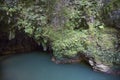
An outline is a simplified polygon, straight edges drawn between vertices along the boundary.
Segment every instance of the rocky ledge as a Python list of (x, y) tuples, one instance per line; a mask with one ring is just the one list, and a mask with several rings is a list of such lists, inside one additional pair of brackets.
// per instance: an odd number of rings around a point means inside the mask
[(64, 64), (77, 63), (81, 63), (83, 61), (88, 63), (94, 71), (103, 72), (109, 74), (120, 75), (120, 70), (116, 69), (113, 69), (113, 67), (108, 65), (106, 65), (99, 61), (96, 61), (94, 58), (83, 55), (79, 56), (78, 58), (78, 56), (73, 58), (66, 58), (62, 59), (64, 58), (60, 59), (55, 58), (57, 57), (52, 57), (51, 60), (52, 61), (57, 64)]

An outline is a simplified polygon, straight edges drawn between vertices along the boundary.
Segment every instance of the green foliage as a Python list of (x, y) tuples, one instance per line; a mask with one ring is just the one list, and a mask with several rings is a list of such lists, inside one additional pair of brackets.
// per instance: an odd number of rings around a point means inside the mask
[(47, 22), (45, 14), (42, 12), (44, 12), (43, 8), (40, 8), (42, 7), (35, 5), (37, 6), (30, 6), (26, 8), (23, 8), (20, 14), (20, 16), (18, 20), (17, 24), (20, 29), (24, 29), (26, 33), (27, 33), (31, 36), (37, 35), (37, 32), (39, 34), (41, 30), (41, 27), (44, 27), (46, 24), (46, 20)]
[(102, 5), (101, 5), (100, 1), (94, 0), (90, 1), (92, 0), (74, 0), (70, 3), (72, 4), (70, 8), (68, 9), (71, 9), (66, 11), (69, 11), (67, 12), (72, 14), (68, 14), (66, 15), (69, 17), (69, 21), (67, 22), (67, 26), (72, 26), (73, 28), (77, 28), (78, 29), (82, 27), (83, 27), (86, 28), (84, 27), (90, 28), (91, 26), (90, 25), (92, 24), (92, 27), (98, 27), (99, 25), (103, 25), (100, 21), (101, 17), (100, 19), (100, 14), (99, 13), (101, 10)]
[(61, 38), (56, 40), (52, 43), (52, 48), (54, 52), (54, 55), (59, 58), (64, 57), (72, 57), (76, 56), (79, 51), (82, 51), (86, 48), (82, 47), (85, 46), (81, 44), (84, 44), (84, 38), (86, 37), (85, 33), (80, 32), (78, 31), (79, 32), (75, 31), (71, 31), (67, 30), (65, 31), (61, 34)]
[(5, 32), (9, 33), (9, 40), (13, 39), (15, 36), (15, 30), (16, 30), (18, 25), (17, 24), (17, 20), (19, 16), (18, 12), (21, 10), (21, 6), (20, 5), (12, 6), (12, 7), (6, 4), (2, 3), (1, 2), (0, 10), (1, 14), (0, 12), (0, 22), (6, 27), (8, 28), (6, 29), (7, 31)]
[[(97, 60), (99, 60), (110, 65), (114, 63), (118, 64), (119, 60), (119, 57), (114, 57), (117, 55), (119, 55), (119, 52), (116, 52), (116, 48), (115, 46), (118, 41), (116, 36), (115, 35), (116, 31), (113, 29), (112, 31), (115, 33), (111, 33), (114, 35), (109, 34), (104, 30), (101, 31), (101, 30), (94, 29), (94, 33), (90, 33), (92, 32), (88, 30), (77, 31), (67, 30), (63, 31), (63, 33), (61, 33), (61, 38), (58, 39), (58, 38), (52, 42), (52, 47), (54, 54), (53, 52), (54, 56), (55, 56), (59, 59), (64, 58), (64, 57), (71, 58), (77, 56), (77, 54), (82, 54), (80, 53), (87, 55), (88, 55), (96, 59)], [(116, 61), (117, 59), (117, 63)]]
[[(2, 3), (1, 1), (2, 6), (1, 4), (0, 10), (2, 13), (0, 15), (0, 21), (5, 22), (3, 23), (9, 25), (9, 29), (8, 33), (10, 33), (10, 36), (9, 37), (13, 38), (15, 37), (10, 37), (13, 36), (13, 33), (15, 36), (15, 33), (14, 33), (16, 29), (23, 30), (30, 36), (35, 38), (35, 39), (39, 38), (37, 36), (39, 35), (42, 29), (41, 28), (45, 26), (46, 26), (47, 22), (46, 9), (45, 11), (46, 3), (45, 5), (46, 0), (43, 0), (39, 1), (39, 4), (36, 4), (36, 2), (30, 1), (32, 2), (24, 1), (21, 0), (17, 2), (19, 3), (13, 6), (12, 4), (7, 4), (7, 2), (5, 3), (6, 2)], [(12, 35), (11, 34), (12, 32)]]

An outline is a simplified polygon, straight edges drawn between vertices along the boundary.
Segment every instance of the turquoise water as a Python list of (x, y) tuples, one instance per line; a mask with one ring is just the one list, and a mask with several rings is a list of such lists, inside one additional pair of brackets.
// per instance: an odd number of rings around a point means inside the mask
[(51, 61), (50, 55), (44, 53), (36, 52), (32, 52), (34, 53), (21, 54), (12, 56), (2, 61), (1, 64), (2, 76), (0, 80), (120, 80), (120, 76), (110, 75), (102, 73), (91, 71), (93, 70), (89, 67), (85, 65), (81, 64), (56, 64)]

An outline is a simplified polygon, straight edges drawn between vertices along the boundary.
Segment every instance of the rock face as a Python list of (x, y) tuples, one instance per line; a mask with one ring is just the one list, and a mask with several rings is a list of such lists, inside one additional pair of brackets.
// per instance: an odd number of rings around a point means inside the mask
[(87, 60), (90, 65), (93, 69), (94, 71), (98, 71), (110, 74), (120, 75), (120, 71), (118, 67), (118, 69), (114, 69), (114, 66), (111, 66), (104, 64), (99, 61), (94, 60), (90, 59)]
[(100, 71), (108, 73), (110, 72), (110, 67), (101, 63), (102, 62), (97, 62), (89, 59), (88, 61), (89, 63), (95, 71)]
[(120, 28), (120, 9), (116, 10), (111, 12), (112, 13), (107, 14), (107, 15), (104, 19), (104, 23), (108, 26), (112, 26), (118, 28)]
[(8, 38), (8, 34), (4, 32), (0, 32), (1, 36), (0, 34), (0, 55), (6, 55), (16, 53), (26, 52), (34, 50), (37, 48), (37, 44), (33, 39), (29, 37), (23, 32), (18, 32), (16, 33), (16, 37), (14, 39), (10, 40)]
[(69, 4), (70, 0), (57, 0), (55, 4), (53, 10), (54, 8), (54, 10), (51, 17), (51, 24), (56, 27), (64, 26), (64, 25), (68, 19), (64, 16), (65, 14), (63, 10), (66, 8), (67, 8), (67, 7)]
[(119, 9), (115, 11), (112, 11), (110, 17), (110, 18), (112, 21), (114, 26), (118, 27), (119, 29), (120, 27), (120, 9)]
[(61, 60), (54, 58), (56, 57), (52, 57), (51, 61), (55, 62), (57, 64), (63, 64), (74, 63), (78, 63), (82, 61), (82, 59), (80, 58), (76, 58), (66, 59), (68, 58), (62, 59)]
[[(117, 7), (117, 8), (110, 11), (106, 13), (104, 13), (102, 14), (103, 20), (103, 21), (107, 26), (111, 26), (115, 27), (120, 28), (120, 7)], [(105, 5), (107, 5), (112, 1), (114, 0), (112, 0), (104, 0), (101, 2)], [(116, 4), (117, 4), (117, 3), (116, 2)], [(118, 4), (119, 4), (119, 3), (118, 2)], [(104, 8), (104, 7), (103, 6), (103, 8)]]

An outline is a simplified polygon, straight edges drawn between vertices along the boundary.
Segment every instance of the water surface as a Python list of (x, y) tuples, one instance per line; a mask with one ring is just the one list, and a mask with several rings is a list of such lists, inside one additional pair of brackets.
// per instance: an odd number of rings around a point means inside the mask
[(120, 80), (120, 76), (105, 74), (106, 73), (95, 72), (89, 67), (85, 65), (81, 64), (56, 64), (51, 61), (50, 55), (49, 55), (45, 53), (35, 52), (31, 52), (33, 53), (21, 54), (12, 56), (2, 61), (1, 64), (2, 75), (0, 80)]

